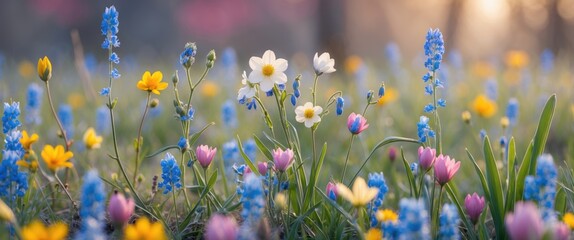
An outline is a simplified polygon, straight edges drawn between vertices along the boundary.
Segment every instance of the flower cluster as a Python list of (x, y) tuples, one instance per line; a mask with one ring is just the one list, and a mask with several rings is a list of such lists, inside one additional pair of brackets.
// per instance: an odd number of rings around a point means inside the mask
[[(118, 69), (113, 67), (114, 64), (118, 65), (120, 60), (117, 53), (113, 52), (113, 48), (116, 48), (120, 46), (119, 38), (118, 38), (117, 34), (119, 31), (119, 22), (118, 18), (119, 14), (114, 5), (110, 7), (106, 8), (102, 16), (101, 29), (102, 34), (105, 38), (101, 46), (103, 49), (107, 49), (109, 54), (108, 59), (110, 66), (110, 70), (109, 75), (110, 79), (116, 79), (120, 77)], [(105, 96), (109, 96), (111, 89), (111, 84), (108, 88), (104, 88), (100, 91), (100, 95)]]
[(378, 189), (378, 193), (370, 204), (371, 216), (370, 215), (371, 223), (371, 227), (377, 226), (378, 222), (376, 216), (377, 211), (381, 208), (386, 194), (388, 191), (388, 187), (385, 180), (384, 175), (381, 171), (380, 173), (369, 173), (368, 178), (368, 185), (370, 188), (374, 188)]
[(33, 124), (37, 125), (41, 124), (42, 120), (40, 113), (41, 113), (41, 106), (42, 102), (43, 90), (39, 85), (35, 83), (31, 83), (28, 87), (26, 97), (27, 97), (27, 101), (25, 109), (25, 122), (28, 124)]
[(538, 157), (536, 171), (536, 176), (528, 176), (525, 180), (524, 199), (527, 200), (537, 201), (544, 220), (547, 221), (553, 221), (557, 219), (554, 209), (554, 200), (556, 196), (556, 192), (558, 172), (551, 155), (547, 154), (544, 154)]
[(4, 110), (2, 119), (5, 146), (2, 152), (2, 160), (0, 163), (0, 196), (23, 197), (28, 187), (28, 174), (19, 170), (17, 163), (23, 157), (25, 152), (20, 141), (22, 136), (20, 131), (18, 128), (21, 124), (18, 119), (20, 115), (19, 102), (13, 102), (10, 104), (4, 102)]
[(81, 200), (80, 211), (80, 215), (82, 222), (80, 232), (76, 235), (75, 239), (106, 239), (105, 235), (103, 231), (104, 216), (105, 210), (106, 192), (104, 188), (104, 185), (96, 170), (91, 170), (84, 176), (80, 200)]
[(250, 174), (244, 177), (244, 187), (243, 191), (241, 195), (241, 203), (243, 204), (243, 208), (241, 212), (241, 216), (244, 220), (239, 233), (239, 239), (253, 239), (255, 230), (263, 216), (265, 205), (265, 200), (264, 189), (262, 184), (260, 178), (253, 174)]
[(420, 120), (417, 124), (417, 132), (419, 140), (419, 141), (423, 143), (426, 142), (428, 137), (434, 138), (435, 136), (435, 132), (433, 131), (428, 123), (429, 122), (429, 118), (425, 116), (420, 116)]
[(399, 220), (400, 222), (398, 232), (398, 239), (419, 239), (426, 240), (430, 238), (429, 215), (424, 203), (422, 200), (404, 198), (400, 201), (399, 206), (400, 211)]
[(181, 171), (173, 155), (169, 153), (166, 153), (165, 158), (161, 160), (161, 164), (162, 172), (161, 176), (163, 181), (158, 184), (159, 188), (164, 188), (163, 194), (167, 194), (176, 188), (176, 189), (180, 189), (182, 186), (180, 179), (181, 175)]
[(460, 222), (460, 218), (457, 210), (455, 206), (451, 204), (445, 204), (442, 208), (441, 213), (439, 219), (440, 223), (438, 235), (438, 239), (461, 239), (460, 234), (459, 226)]

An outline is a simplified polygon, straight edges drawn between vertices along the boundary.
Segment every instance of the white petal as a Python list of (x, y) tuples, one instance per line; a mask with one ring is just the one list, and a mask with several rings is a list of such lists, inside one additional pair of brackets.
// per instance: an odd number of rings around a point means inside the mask
[(296, 106), (295, 113), (298, 115), (303, 115), (304, 111), (305, 111), (303, 106), (298, 106), (297, 108)]
[(274, 52), (270, 50), (266, 50), (263, 55), (262, 57), (264, 65), (265, 64), (271, 64), (275, 61), (276, 57)]
[(287, 60), (283, 59), (284, 58), (280, 58), (276, 60), (271, 64), (274, 66), (276, 72), (283, 72), (287, 69), (288, 65), (288, 64)]
[(253, 56), (255, 57), (251, 57), (249, 61), (249, 65), (252, 70), (258, 70), (262, 68), (263, 64), (263, 60), (261, 58), (257, 57)]
[(262, 71), (253, 71), (249, 74), (248, 81), (250, 82), (256, 84), (254, 83), (258, 83), (262, 81), (263, 81), (264, 77), (261, 72)]
[(288, 80), (286, 74), (282, 73), (275, 73), (272, 77), (272, 81), (278, 84), (285, 84), (287, 81)]
[(308, 119), (304, 121), (306, 122), (304, 123), (305, 127), (310, 128), (314, 125), (314, 122), (311, 120)]
[(306, 109), (314, 107), (312, 106), (314, 105), (310, 102), (307, 102), (302, 106)]
[(313, 58), (313, 65), (315, 70), (318, 70), (319, 69), (320, 61), (318, 57), (318, 53), (316, 52)]
[(321, 106), (317, 106), (313, 107), (313, 108), (315, 115), (321, 114), (323, 110)]
[(302, 116), (297, 115), (296, 117), (296, 121), (302, 123), (306, 121), (306, 118)]
[(316, 114), (309, 120), (314, 123), (322, 121), (321, 120), (321, 118)]
[(263, 80), (259, 83), (262, 91), (267, 92), (273, 89), (274, 85), (274, 83), (271, 79), (267, 78), (263, 78)]

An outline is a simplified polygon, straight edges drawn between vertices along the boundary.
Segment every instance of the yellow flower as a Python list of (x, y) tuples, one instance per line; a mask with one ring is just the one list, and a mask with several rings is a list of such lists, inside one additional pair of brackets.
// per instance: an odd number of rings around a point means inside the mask
[(360, 177), (358, 177), (353, 184), (352, 191), (346, 186), (341, 183), (337, 183), (337, 187), (338, 195), (347, 200), (355, 207), (360, 207), (364, 206), (372, 200), (377, 194), (379, 190), (376, 188), (369, 188), (364, 179)]
[(34, 67), (32, 62), (25, 60), (27, 61), (24, 61), (20, 62), (18, 69), (19, 75), (25, 78), (29, 78), (33, 77), (34, 73)]
[(345, 67), (345, 71), (350, 74), (353, 74), (357, 72), (363, 63), (362, 59), (359, 57), (355, 55), (352, 55), (347, 58), (344, 65)]
[(48, 227), (46, 227), (43, 223), (38, 220), (34, 220), (33, 222), (26, 226), (22, 228), (22, 240), (63, 240), (67, 238), (68, 232), (68, 226), (64, 223), (60, 222), (53, 224)]
[(88, 128), (84, 134), (83, 139), (84, 142), (87, 149), (96, 149), (100, 148), (103, 138), (102, 137), (97, 135), (94, 129), (90, 127), (91, 128)]
[(274, 198), (277, 207), (279, 207), (279, 209), (286, 209), (287, 205), (287, 199), (285, 194), (281, 193), (277, 193), (275, 196), (275, 200)]
[(390, 221), (394, 223), (397, 222), (398, 218), (398, 214), (393, 211), (389, 209), (385, 209), (383, 210), (378, 210), (376, 214), (376, 217), (379, 222), (383, 222)]
[(201, 89), (201, 92), (203, 96), (211, 98), (211, 97), (215, 97), (219, 92), (219, 87), (215, 82), (209, 81), (205, 81)]
[(471, 118), (471, 113), (468, 111), (464, 111), (463, 113), (462, 111), (461, 117), (464, 122), (468, 124), (469, 122), (470, 124)]
[(69, 95), (67, 100), (69, 105), (73, 108), (71, 109), (77, 109), (82, 108), (85, 104), (85, 100), (84, 95), (81, 94), (76, 92)]
[(397, 100), (399, 95), (397, 90), (389, 87), (390, 88), (386, 88), (384, 96), (383, 96), (377, 100), (377, 105), (382, 106), (384, 106), (388, 104)]
[(570, 229), (574, 229), (574, 214), (573, 214), (569, 212), (565, 214), (564, 215), (562, 219), (565, 224), (569, 226)]
[(73, 153), (70, 151), (66, 151), (62, 145), (58, 145), (54, 148), (53, 146), (49, 145), (45, 145), (43, 151), (42, 149), (41, 155), (44, 161), (50, 169), (54, 171), (61, 167), (65, 167), (69, 168), (73, 167), (73, 163), (67, 161), (73, 157)]
[(165, 89), (169, 86), (167, 82), (161, 82), (163, 77), (162, 73), (159, 71), (154, 72), (153, 75), (148, 71), (146, 71), (143, 75), (141, 80), (137, 83), (137, 87), (142, 90), (150, 92), (152, 92), (155, 94), (160, 95), (160, 91)]
[(493, 101), (489, 99), (484, 95), (481, 94), (475, 98), (472, 104), (472, 109), (480, 116), (485, 118), (489, 118), (493, 116), (496, 113), (497, 109), (497, 104)]
[(507, 128), (510, 123), (509, 118), (505, 116), (500, 119), (500, 124), (503, 129)]
[(506, 65), (511, 68), (517, 68), (517, 69), (525, 67), (528, 64), (529, 60), (528, 54), (523, 51), (510, 51), (506, 53), (505, 61)]
[(32, 144), (36, 142), (38, 140), (39, 136), (36, 134), (35, 133), (30, 136), (28, 135), (27, 131), (23, 130), (22, 132), (22, 136), (20, 140), (20, 142), (23, 148), (28, 151), (29, 150), (30, 150)]
[(370, 228), (365, 235), (365, 239), (368, 240), (379, 240), (383, 239), (382, 231), (380, 229), (376, 228)]
[(3, 221), (10, 222), (14, 222), (15, 220), (15, 216), (13, 212), (10, 207), (8, 207), (0, 198), (0, 220)]
[(145, 217), (143, 217), (138, 219), (135, 223), (127, 226), (124, 232), (124, 240), (166, 240), (167, 238), (164, 231), (162, 224), (158, 222), (152, 223)]
[(38, 164), (37, 157), (34, 151), (33, 150), (29, 150), (25, 152), (24, 159), (22, 159), (17, 161), (16, 164), (21, 167), (28, 168), (30, 172), (34, 173), (36, 172), (38, 168)]
[(48, 57), (46, 56), (43, 57), (45, 58), (40, 58), (38, 61), (37, 68), (38, 74), (40, 79), (46, 82), (47, 81), (51, 78), (52, 74), (52, 65)]
[(490, 63), (482, 61), (481, 61), (474, 63), (472, 66), (472, 73), (477, 76), (485, 79), (494, 75), (495, 74), (495, 70), (494, 68)]

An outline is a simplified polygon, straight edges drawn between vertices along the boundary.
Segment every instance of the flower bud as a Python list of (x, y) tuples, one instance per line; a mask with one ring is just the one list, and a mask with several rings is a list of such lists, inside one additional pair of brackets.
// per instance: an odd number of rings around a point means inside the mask
[(214, 50), (213, 49), (208, 53), (207, 58), (207, 60), (210, 61), (215, 61), (216, 59), (216, 54)]
[(123, 194), (119, 193), (116, 191), (110, 199), (108, 207), (108, 211), (111, 221), (116, 224), (123, 225), (127, 223), (130, 219), (130, 218), (133, 213), (135, 208), (135, 204), (134, 200), (130, 198), (126, 199)]
[(329, 182), (326, 187), (326, 193), (329, 198), (334, 201), (336, 201), (338, 195), (338, 191), (335, 183), (331, 182)]
[(463, 121), (467, 124), (469, 124), (471, 120), (471, 113), (468, 111), (464, 111), (463, 113), (462, 111), (461, 117)]
[(46, 56), (43, 57), (45, 58), (41, 58), (38, 60), (37, 69), (39, 77), (42, 81), (46, 82), (51, 79), (52, 75), (52, 65), (48, 57)]
[(174, 85), (174, 87), (177, 86), (177, 85), (179, 81), (178, 71), (176, 70), (172, 76), (172, 81)]
[(267, 162), (259, 162), (258, 165), (258, 170), (261, 175), (265, 176), (267, 174), (268, 166)]
[(397, 153), (397, 149), (394, 147), (390, 147), (388, 150), (388, 156), (390, 161), (393, 162), (395, 161)]
[(480, 197), (477, 193), (473, 193), (472, 195), (468, 194), (467, 195), (464, 203), (465, 209), (470, 219), (473, 223), (474, 224), (476, 224), (485, 206), (485, 201), (484, 197)]
[(212, 148), (206, 145), (201, 145), (196, 148), (196, 156), (198, 161), (203, 168), (208, 168), (211, 163), (216, 153), (217, 149), (218, 148)]
[(510, 122), (508, 117), (504, 116), (506, 117), (502, 117), (500, 120), (500, 124), (503, 129), (505, 129), (509, 126)]
[(239, 227), (237, 223), (234, 218), (230, 216), (226, 216), (216, 213), (211, 216), (207, 223), (205, 232), (204, 237), (207, 240), (233, 240), (237, 239), (238, 234), (239, 230)]
[(159, 104), (159, 100), (160, 99), (154, 98), (150, 101), (149, 106), (150, 108), (154, 108), (158, 106)]
[(423, 148), (422, 146), (418, 148), (419, 164), (424, 170), (427, 170), (432, 167), (433, 163), (435, 162), (436, 154), (436, 149), (433, 149), (429, 147)]

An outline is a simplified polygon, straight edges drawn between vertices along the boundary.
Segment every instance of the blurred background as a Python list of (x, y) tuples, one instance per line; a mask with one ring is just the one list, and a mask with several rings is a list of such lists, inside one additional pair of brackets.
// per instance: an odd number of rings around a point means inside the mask
[(282, 55), (291, 56), (298, 52), (330, 51), (339, 60), (348, 55), (354, 54), (369, 58), (381, 58), (384, 44), (395, 42), (406, 59), (410, 59), (420, 54), (424, 38), (420, 37), (429, 28), (440, 28), (446, 37), (447, 51), (457, 49), (467, 59), (486, 59), (510, 49), (519, 49), (535, 55), (548, 48), (558, 55), (570, 55), (574, 49), (574, 0), (402, 0), (174, 0), (102, 1), (78, 0), (22, 0), (0, 2), (0, 30), (4, 36), (0, 40), (0, 53), (17, 58), (37, 58), (39, 53), (62, 53), (71, 52), (70, 31), (77, 29), (87, 53), (104, 54), (99, 48), (102, 37), (94, 30), (99, 28), (102, 10), (106, 6), (115, 5), (120, 13), (120, 34), (122, 48), (118, 51), (151, 58), (172, 58), (187, 41), (199, 42), (200, 48), (220, 50), (228, 46), (235, 47), (239, 58), (260, 54), (265, 49), (273, 49)]

